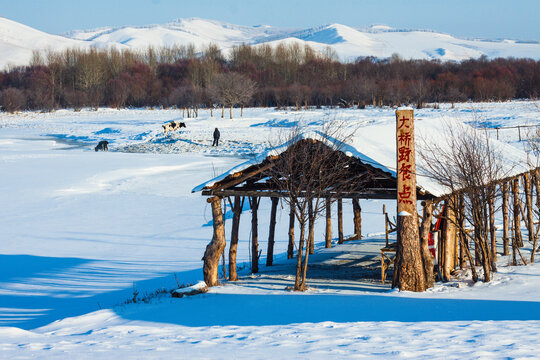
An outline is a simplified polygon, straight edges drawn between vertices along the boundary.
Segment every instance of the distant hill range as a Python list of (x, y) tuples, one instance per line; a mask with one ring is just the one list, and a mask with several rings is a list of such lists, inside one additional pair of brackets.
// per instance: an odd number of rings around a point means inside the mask
[(272, 45), (295, 42), (301, 45), (306, 44), (319, 51), (323, 51), (328, 47), (332, 48), (342, 61), (352, 61), (358, 57), (372, 56), (379, 58), (387, 58), (397, 54), (406, 59), (439, 59), (443, 61), (459, 61), (484, 55), (489, 58), (508, 57), (540, 59), (540, 42), (536, 41), (462, 39), (433, 31), (417, 30), (399, 30), (380, 25), (362, 29), (338, 24), (327, 25), (306, 29), (284, 29), (268, 26), (244, 26), (197, 18), (181, 19), (161, 25), (110, 27), (91, 30), (80, 30), (72, 31), (61, 36), (46, 33), (5, 18), (0, 18), (0, 70), (9, 65), (25, 65), (29, 63), (33, 51), (60, 50), (68, 48), (83, 48), (92, 47), (105, 48), (113, 46), (122, 49), (145, 49), (151, 46), (155, 47), (193, 44), (198, 50), (212, 42), (225, 52), (235, 45), (268, 43)]

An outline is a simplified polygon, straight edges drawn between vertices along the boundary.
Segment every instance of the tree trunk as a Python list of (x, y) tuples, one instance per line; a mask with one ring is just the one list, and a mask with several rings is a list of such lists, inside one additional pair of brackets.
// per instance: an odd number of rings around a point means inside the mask
[(468, 243), (468, 238), (465, 231), (465, 210), (464, 195), (460, 193), (459, 197), (458, 216), (459, 238), (460, 243), (459, 244), (459, 265), (461, 269), (464, 269), (466, 265), (466, 251), (468, 251), (468, 246), (466, 250), (465, 248)]
[(224, 118), (224, 111), (225, 107), (226, 106), (222, 105), (222, 111), (221, 118)]
[(251, 226), (252, 224), (252, 273), (258, 273), (258, 262), (259, 258), (258, 241), (258, 212), (259, 198), (255, 197), (251, 197), (252, 221)]
[(297, 254), (297, 258), (296, 273), (294, 290), (299, 291), (301, 290), (302, 260), (304, 242), (305, 220), (304, 222), (300, 222), (300, 236), (298, 249)]
[(523, 247), (522, 237), (521, 232), (520, 205), (519, 190), (519, 179), (515, 179), (512, 181), (513, 203), (513, 213), (514, 219), (513, 223), (514, 231), (514, 241), (516, 246), (520, 248)]
[(313, 254), (314, 252), (314, 222), (315, 220), (314, 215), (313, 204), (313, 200), (310, 200), (308, 206), (308, 249), (309, 254)]
[(325, 207), (326, 213), (326, 225), (325, 244), (325, 248), (331, 248), (332, 235), (331, 230), (331, 200), (330, 198), (326, 198), (326, 203)]
[(342, 200), (340, 197), (337, 201), (338, 215), (338, 244), (342, 244), (344, 243), (343, 226), (343, 217), (342, 204)]
[[(540, 211), (540, 172), (536, 169), (534, 176), (534, 183), (536, 190), (536, 211)], [(532, 248), (533, 253), (536, 252), (538, 239), (538, 233), (539, 232), (535, 231), (535, 237), (533, 245), (533, 250)]]
[(442, 234), (443, 252), (441, 255), (442, 263), (438, 266), (440, 266), (444, 281), (449, 281), (451, 277), (451, 272), (453, 271), (454, 267), (456, 232), (456, 226), (455, 228), (456, 221), (454, 199), (445, 201), (444, 214), (445, 219)]
[(230, 109), (230, 119), (233, 119), (232, 113), (233, 107), (231, 104)]
[(243, 106), (242, 104), (241, 109), (241, 117), (243, 117), (244, 104)]
[(277, 207), (279, 199), (276, 197), (272, 197), (271, 200), (272, 204), (271, 211), (271, 216), (269, 230), (268, 246), (267, 251), (267, 255), (266, 266), (272, 266), (273, 264), (274, 239), (275, 231), (276, 219)]
[(203, 272), (204, 280), (209, 287), (218, 285), (218, 275), (219, 261), (220, 257), (223, 252), (226, 245), (225, 236), (225, 231), (223, 221), (223, 215), (221, 205), (221, 201), (219, 197), (212, 197), (206, 200), (211, 203), (213, 222), (213, 237), (211, 242), (207, 246), (203, 258), (204, 263), (203, 268)]
[(243, 201), (241, 201), (240, 196), (235, 196), (234, 201), (233, 214), (233, 218), (231, 234), (231, 239), (229, 251), (229, 281), (238, 281), (236, 261), (239, 233), (240, 218), (242, 211), (242, 205)]
[(433, 217), (433, 207), (431, 201), (427, 201), (422, 204), (423, 206), (423, 215), (420, 233), (421, 249), (426, 288), (431, 288), (434, 284), (434, 258), (429, 250), (429, 238)]
[(509, 255), (509, 195), (510, 195), (508, 182), (504, 182), (501, 187), (502, 195), (502, 202), (503, 224), (503, 255)]
[(494, 264), (497, 259), (496, 237), (495, 220), (495, 188), (494, 186), (488, 199), (489, 213), (489, 228), (491, 248), (491, 259)]
[(424, 268), (422, 260), (418, 230), (418, 225), (417, 216), (408, 215), (406, 216), (398, 215), (397, 220), (397, 240), (398, 246), (395, 261), (395, 267), (392, 288), (398, 287), (402, 291), (410, 291), (421, 292), (426, 290), (426, 284), (424, 274)]
[(359, 241), (362, 237), (361, 232), (362, 232), (361, 227), (362, 229), (361, 221), (362, 223), (361, 216), (361, 209), (360, 205), (359, 200), (358, 198), (353, 198), (352, 200), (354, 216), (354, 229), (357, 241), (358, 239)]
[[(533, 203), (532, 189), (532, 185), (531, 174), (527, 173), (523, 176), (526, 203), (527, 215), (527, 227), (529, 235), (529, 242), (535, 245), (536, 243), (535, 229), (534, 225), (533, 208), (532, 201)], [(530, 262), (533, 263), (535, 255), (534, 249), (531, 253)]]
[(290, 259), (294, 258), (294, 227), (295, 219), (294, 204), (290, 204), (289, 225), (289, 229), (288, 234), (289, 238), (288, 245), (287, 258)]

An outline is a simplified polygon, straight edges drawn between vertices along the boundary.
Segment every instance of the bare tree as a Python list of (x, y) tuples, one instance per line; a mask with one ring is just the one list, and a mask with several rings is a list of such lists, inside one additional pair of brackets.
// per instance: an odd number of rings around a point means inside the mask
[[(313, 136), (305, 137), (300, 128), (296, 128), (286, 136), (285, 143), (288, 147), (278, 157), (275, 164), (268, 173), (273, 184), (287, 195), (284, 199), (290, 205), (291, 211), (299, 222), (300, 232), (297, 256), (296, 274), (294, 290), (301, 291), (306, 290), (306, 282), (308, 262), (311, 244), (306, 239), (306, 224), (315, 220), (332, 203), (326, 199), (336, 200), (353, 189), (362, 189), (362, 176), (354, 165), (357, 160), (344, 154), (344, 143), (348, 137), (342, 135), (343, 129), (333, 124)], [(275, 151), (280, 151), (281, 147), (274, 147)]]
[(10, 88), (0, 91), (0, 107), (4, 110), (11, 113), (21, 110), (26, 104), (26, 97), (23, 91), (16, 88)]
[[(494, 147), (485, 131), (463, 125), (451, 125), (446, 123), (443, 141), (433, 141), (423, 138), (419, 144), (419, 156), (423, 160), (419, 170), (428, 176), (433, 178), (447, 189), (450, 194), (462, 194), (465, 200), (463, 204), (459, 204), (456, 196), (450, 196), (446, 202), (455, 214), (459, 213), (464, 204), (464, 218), (473, 226), (474, 232), (472, 238), (475, 245), (475, 252), (483, 267), (484, 273), (484, 281), (489, 282), (491, 278), (491, 272), (496, 270), (494, 258), (494, 249), (490, 249), (489, 236), (489, 217), (488, 204), (493, 203), (496, 196), (495, 187), (496, 181), (505, 177), (501, 151)], [(473, 270), (475, 265), (469, 255), (470, 265)], [(459, 228), (464, 226), (457, 221), (455, 225)], [(476, 281), (475, 271), (472, 278)], [(467, 244), (463, 243), (461, 245), (467, 248)], [(465, 233), (465, 229), (461, 228), (462, 233)], [(454, 221), (451, 217), (447, 221)]]
[(231, 72), (217, 75), (213, 79), (210, 86), (210, 91), (214, 96), (222, 104), (223, 108), (226, 106), (230, 108), (230, 119), (233, 119), (232, 108), (237, 105), (243, 105), (249, 103), (255, 91), (256, 85), (252, 80), (238, 73)]

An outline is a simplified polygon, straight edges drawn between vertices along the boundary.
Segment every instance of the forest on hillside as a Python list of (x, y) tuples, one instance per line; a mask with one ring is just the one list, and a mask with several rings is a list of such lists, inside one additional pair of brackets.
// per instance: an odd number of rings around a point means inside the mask
[(61, 52), (35, 53), (29, 66), (10, 68), (0, 73), (0, 106), (3, 111), (35, 110), (50, 111), (58, 108), (109, 107), (175, 107), (189, 109), (228, 107), (242, 106), (277, 107), (293, 106), (297, 108), (316, 106), (360, 107), (409, 104), (420, 108), (426, 103), (477, 101), (501, 101), (515, 99), (536, 99), (540, 94), (540, 62), (531, 59), (505, 58), (489, 59), (485, 57), (457, 62), (444, 62), (433, 60), (405, 60), (396, 55), (386, 59), (363, 57), (347, 63), (340, 62), (330, 50), (320, 54), (308, 46), (302, 47), (296, 44), (273, 47), (264, 44), (255, 46), (243, 45), (232, 48), (226, 56), (213, 44), (197, 52), (193, 46), (178, 46), (170, 48), (149, 48), (142, 52), (92, 49), (88, 50), (71, 49)]

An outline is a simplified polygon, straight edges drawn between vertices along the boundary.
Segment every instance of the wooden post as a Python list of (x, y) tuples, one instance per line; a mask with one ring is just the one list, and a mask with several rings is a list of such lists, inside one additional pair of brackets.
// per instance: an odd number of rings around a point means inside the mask
[(331, 248), (332, 235), (331, 228), (331, 200), (330, 198), (326, 198), (326, 206), (325, 204), (326, 210), (326, 225), (325, 244), (325, 248)]
[(343, 217), (342, 204), (342, 200), (340, 197), (337, 201), (338, 213), (338, 244), (342, 244), (344, 243), (343, 226)]
[(423, 211), (423, 215), (420, 233), (421, 249), (422, 258), (424, 274), (426, 283), (426, 288), (433, 287), (434, 281), (434, 258), (429, 250), (429, 234), (430, 234), (433, 216), (433, 207), (431, 201), (422, 201)]
[(251, 246), (252, 254), (252, 273), (257, 273), (258, 271), (259, 250), (258, 249), (258, 208), (260, 199), (256, 197), (250, 197), (250, 201), (252, 212), (252, 221), (251, 225), (252, 237), (252, 248)]
[(313, 254), (314, 252), (314, 217), (313, 200), (310, 200), (308, 207), (308, 244), (309, 254)]
[[(531, 174), (526, 172), (523, 176), (523, 179), (525, 195), (527, 214), (527, 227), (529, 235), (529, 242), (535, 245), (536, 243), (535, 229), (534, 224), (533, 208), (532, 183)], [(534, 249), (531, 253), (530, 262), (534, 262), (535, 252)]]
[(513, 204), (513, 215), (514, 219), (513, 223), (514, 231), (514, 245), (518, 247), (523, 247), (521, 229), (521, 225), (520, 212), (521, 208), (519, 194), (519, 179), (515, 178), (517, 179), (512, 180)]
[(467, 235), (465, 231), (465, 202), (464, 195), (460, 193), (459, 198), (459, 210), (458, 214), (459, 236), (459, 265), (461, 269), (464, 269), (466, 265), (466, 251), (465, 247), (468, 243), (468, 239)]
[(456, 219), (453, 201), (454, 199), (445, 201), (444, 214), (444, 225), (442, 231), (442, 239), (441, 264), (439, 264), (444, 281), (449, 281), (451, 277), (451, 273), (454, 265), (456, 233), (456, 226), (455, 228)]
[(384, 203), (383, 206), (383, 212), (385, 219), (385, 235), (386, 245), (384, 246), (388, 247), (389, 245), (389, 240), (388, 217), (386, 212), (386, 208)]
[(275, 239), (275, 231), (276, 219), (277, 207), (279, 199), (276, 197), (272, 197), (271, 200), (272, 204), (271, 211), (271, 215), (269, 229), (269, 233), (267, 253), (266, 266), (273, 266), (273, 255)]
[(294, 204), (290, 204), (289, 223), (289, 229), (288, 234), (289, 238), (288, 245), (287, 258), (290, 259), (294, 258), (294, 231), (295, 217)]
[(416, 178), (416, 169), (414, 135), (414, 116), (413, 109), (398, 109), (396, 113), (397, 185), (397, 248), (395, 262), (395, 268), (392, 287), (397, 287), (401, 290), (418, 292), (425, 291), (426, 285), (422, 262), (417, 213)]
[(496, 239), (495, 218), (495, 193), (496, 189), (494, 185), (489, 192), (488, 204), (489, 212), (489, 229), (490, 233), (491, 253), (493, 264), (497, 259)]
[(501, 187), (502, 197), (502, 202), (503, 224), (503, 255), (509, 255), (509, 197), (510, 194), (508, 182), (504, 182)]
[(238, 279), (236, 262), (238, 242), (240, 218), (242, 211), (243, 197), (241, 201), (240, 196), (234, 196), (233, 215), (233, 219), (231, 233), (231, 239), (229, 251), (229, 281), (235, 281)]
[(360, 205), (359, 200), (358, 198), (353, 198), (352, 200), (354, 216), (354, 229), (357, 241), (358, 239), (359, 241), (362, 237), (361, 232), (361, 226), (362, 228), (361, 221), (361, 209)]
[(211, 197), (206, 200), (211, 204), (213, 221), (213, 237), (211, 242), (207, 246), (203, 258), (204, 263), (203, 268), (203, 272), (204, 280), (209, 287), (218, 285), (218, 277), (219, 259), (226, 245), (225, 236), (225, 230), (223, 222), (223, 214), (221, 206), (221, 199), (218, 197)]
[[(534, 183), (536, 191), (536, 212), (540, 212), (540, 171), (535, 169), (534, 174)], [(533, 253), (536, 252), (538, 239), (538, 230), (540, 230), (540, 223), (538, 227), (535, 231), (535, 241), (533, 244), (533, 250), (532, 248)]]

